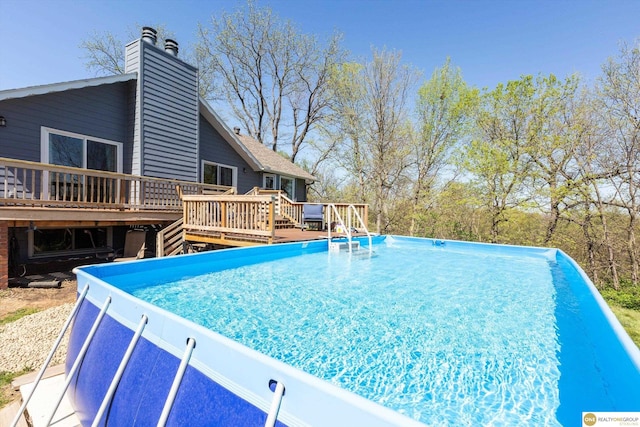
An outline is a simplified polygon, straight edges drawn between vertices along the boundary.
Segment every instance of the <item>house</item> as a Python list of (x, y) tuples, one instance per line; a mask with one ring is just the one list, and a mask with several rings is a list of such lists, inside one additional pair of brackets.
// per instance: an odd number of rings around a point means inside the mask
[(198, 70), (178, 57), (178, 43), (168, 39), (163, 48), (157, 45), (155, 29), (144, 27), (141, 38), (126, 45), (125, 74), (10, 90), (0, 91), (0, 261), (0, 287), (7, 283), (8, 276), (34, 272), (39, 264), (53, 260), (105, 257), (115, 248), (123, 248), (126, 231), (133, 227), (144, 227), (149, 230), (148, 246), (153, 247), (155, 232), (183, 217), (181, 194), (231, 193), (242, 195), (255, 189), (282, 190), (291, 202), (305, 202), (307, 186), (316, 178), (251, 138), (229, 128), (212, 108), (198, 93)]

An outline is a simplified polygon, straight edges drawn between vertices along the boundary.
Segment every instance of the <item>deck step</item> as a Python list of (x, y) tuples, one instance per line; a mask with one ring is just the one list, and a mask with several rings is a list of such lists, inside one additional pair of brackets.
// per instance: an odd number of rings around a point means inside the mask
[(276, 229), (284, 229), (295, 228), (295, 224), (289, 219), (278, 214), (275, 218), (274, 224)]

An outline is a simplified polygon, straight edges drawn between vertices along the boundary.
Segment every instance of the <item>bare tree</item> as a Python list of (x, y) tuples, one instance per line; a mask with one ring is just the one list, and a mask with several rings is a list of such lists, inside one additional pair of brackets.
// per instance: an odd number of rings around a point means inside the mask
[(329, 88), (329, 99), (332, 113), (323, 127), (323, 138), (330, 143), (321, 150), (325, 157), (331, 160), (345, 170), (349, 179), (353, 180), (356, 191), (355, 199), (362, 203), (368, 203), (369, 178), (371, 173), (371, 158), (365, 142), (365, 119), (367, 112), (365, 93), (365, 87), (362, 80), (364, 65), (354, 62), (350, 62), (335, 66), (331, 73)]
[[(106, 75), (123, 74), (125, 69), (125, 43), (110, 32), (106, 31), (104, 32), (95, 32), (80, 44), (80, 48), (85, 51), (86, 67), (97, 75)], [(173, 34), (167, 30), (165, 25), (160, 24), (153, 27), (157, 32), (157, 36), (161, 46), (166, 38), (173, 38)], [(137, 25), (129, 29), (127, 33), (129, 41), (134, 40), (140, 37), (142, 25)]]
[(225, 101), (225, 107), (230, 107), (234, 115), (254, 138), (270, 146), (276, 152), (288, 138), (291, 161), (295, 161), (307, 137), (324, 118), (329, 105), (326, 93), (330, 68), (342, 59), (343, 53), (339, 46), (341, 36), (336, 34), (321, 46), (314, 36), (300, 33), (291, 22), (282, 20), (268, 8), (258, 8), (250, 2), (247, 7), (212, 19), (210, 28), (200, 26), (196, 55), (217, 83), (208, 86), (213, 91), (207, 95), (215, 101)]
[(375, 219), (377, 232), (387, 231), (392, 223), (398, 218), (397, 209), (408, 196), (406, 189), (411, 187), (406, 172), (410, 162), (411, 140), (413, 136), (408, 102), (419, 75), (416, 70), (401, 63), (401, 56), (399, 52), (373, 49), (371, 60), (362, 64), (344, 64), (334, 70), (331, 82), (333, 117), (333, 138), (339, 142), (336, 149), (340, 163), (356, 182), (360, 199), (372, 203), (372, 212)]

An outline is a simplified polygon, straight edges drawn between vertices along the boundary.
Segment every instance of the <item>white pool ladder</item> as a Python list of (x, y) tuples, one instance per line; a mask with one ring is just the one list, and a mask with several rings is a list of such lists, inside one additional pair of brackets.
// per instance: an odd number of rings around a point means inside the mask
[[(354, 245), (352, 241), (353, 236), (352, 231), (354, 227), (354, 221), (361, 230), (365, 232), (368, 238), (368, 244), (369, 252), (372, 253), (372, 236), (361, 216), (358, 212), (354, 205), (349, 205), (347, 208), (347, 219), (346, 224), (334, 203), (328, 205), (327, 221), (329, 225), (328, 230), (328, 236), (330, 251), (332, 250), (332, 219), (335, 214), (336, 222), (341, 226), (347, 239), (347, 244), (349, 252), (351, 253)], [(339, 244), (335, 247), (340, 248)]]

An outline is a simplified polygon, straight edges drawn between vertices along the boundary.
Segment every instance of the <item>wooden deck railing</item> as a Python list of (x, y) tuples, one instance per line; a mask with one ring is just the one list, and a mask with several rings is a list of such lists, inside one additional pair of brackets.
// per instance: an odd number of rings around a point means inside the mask
[(97, 209), (140, 210), (166, 210), (179, 212), (182, 207), (182, 202), (177, 190), (178, 186), (184, 195), (195, 194), (219, 194), (229, 192), (231, 187), (176, 180), (147, 177), (61, 166), (4, 158), (0, 158), (0, 206), (28, 206)]
[[(183, 204), (183, 224), (184, 236), (189, 240), (202, 241), (216, 243), (234, 240), (258, 241), (271, 243), (276, 235), (276, 215), (288, 218), (297, 226), (301, 226), (303, 221), (303, 207), (305, 203), (292, 201), (286, 197), (284, 192), (277, 190), (263, 190), (255, 188), (243, 195), (186, 195), (182, 196)], [(362, 218), (366, 222), (368, 204), (353, 205)], [(346, 218), (350, 204), (346, 203), (334, 205), (341, 216)], [(325, 222), (328, 226), (329, 209), (325, 208)]]
[(206, 195), (187, 195), (183, 197), (184, 220), (183, 227), (185, 231), (198, 232), (210, 232), (214, 233), (257, 236), (263, 236), (270, 240), (275, 236), (275, 198), (271, 196), (229, 195), (216, 196)]
[[(301, 226), (303, 221), (303, 205), (307, 204), (324, 205), (324, 223), (328, 225), (328, 203), (295, 202), (286, 197), (285, 191), (279, 190), (268, 190), (260, 189), (256, 187), (246, 194), (259, 195), (272, 195), (276, 197), (275, 211), (277, 215), (280, 215), (292, 221), (297, 226)], [(332, 203), (336, 208), (341, 217), (346, 217), (348, 213), (348, 206), (353, 205), (358, 213), (366, 224), (368, 224), (368, 204)]]

